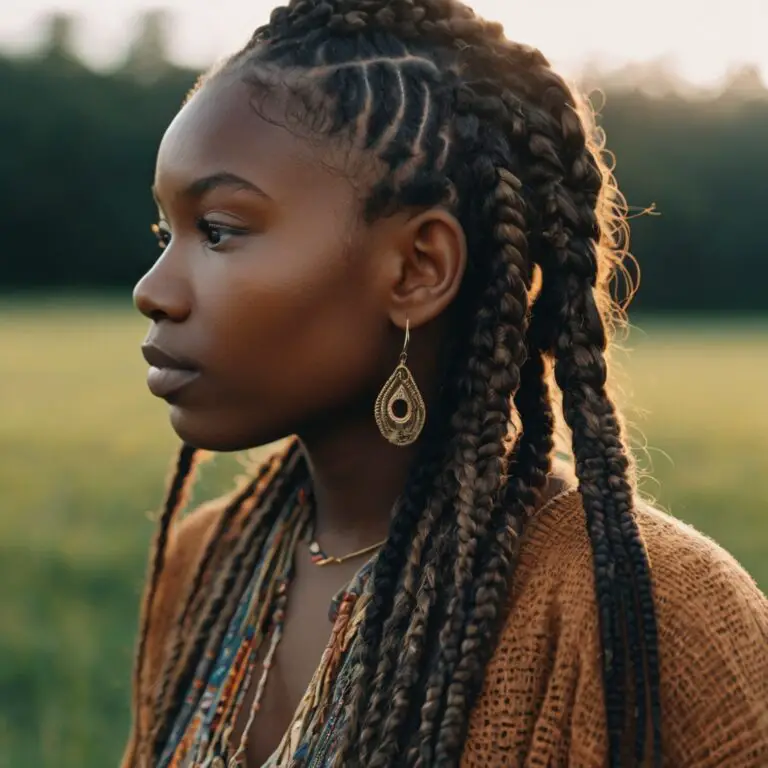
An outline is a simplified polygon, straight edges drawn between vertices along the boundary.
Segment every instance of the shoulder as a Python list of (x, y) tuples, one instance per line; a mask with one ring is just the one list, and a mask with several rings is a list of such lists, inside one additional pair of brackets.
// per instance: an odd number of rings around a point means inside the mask
[(217, 527), (227, 506), (232, 501), (233, 493), (206, 502), (196, 507), (177, 523), (169, 533), (163, 578), (166, 588), (171, 588), (191, 578), (207, 544)]
[[(173, 526), (168, 535), (164, 564), (158, 583), (153, 612), (159, 619), (150, 621), (150, 635), (164, 635), (165, 624), (175, 618), (181, 609), (205, 555), (207, 559), (206, 575), (198, 589), (202, 590), (214, 574), (221, 559), (237, 540), (245, 523), (253, 513), (257, 495), (250, 495), (244, 504), (241, 495), (245, 486), (241, 485), (226, 494), (198, 505)], [(224, 529), (220, 530), (225, 515), (227, 519)], [(215, 543), (210, 552), (206, 553), (215, 537)]]
[[(734, 601), (737, 605), (747, 605), (756, 610), (756, 618), (766, 609), (766, 599), (752, 578), (732, 555), (710, 538), (693, 527), (639, 500), (636, 504), (636, 519), (650, 561), (653, 586), (662, 612), (670, 607), (689, 616), (701, 610), (706, 616), (716, 610), (722, 599), (727, 599), (732, 614)], [(568, 575), (574, 578), (590, 580), (593, 566), (592, 554), (581, 497), (576, 489), (568, 489), (549, 501), (532, 519), (521, 543), (520, 562), (523, 580), (528, 580), (533, 572), (540, 576), (550, 572), (553, 577)]]
[[(222, 560), (236, 543), (245, 523), (250, 519), (259, 498), (258, 492), (246, 492), (251, 480), (244, 478), (242, 483), (226, 494), (198, 505), (171, 528), (168, 535), (163, 566), (158, 578), (146, 635), (146, 651), (145, 674), (152, 682), (162, 669), (168, 637), (179, 620), (187, 602), (192, 599), (197, 604), (204, 599), (208, 589), (215, 579)], [(204, 574), (197, 576), (205, 557)], [(149, 587), (148, 583), (145, 587), (145, 600)]]
[[(727, 765), (756, 766), (768, 762), (768, 600), (742, 566), (720, 545), (690, 526), (641, 501), (637, 503), (637, 522), (649, 557), (658, 628), (666, 750), (679, 766), (719, 766), (726, 757), (734, 760)], [(501, 638), (500, 648), (514, 645), (523, 621), (536, 625), (536, 616), (548, 616), (550, 650), (553, 654), (570, 653), (583, 673), (599, 679), (597, 610), (594, 595), (593, 559), (580, 495), (573, 489), (550, 501), (532, 520), (521, 545), (519, 569), (513, 588), (513, 605)], [(592, 691), (599, 693), (602, 686), (596, 683)], [(676, 752), (684, 744), (686, 753)]]
[(649, 554), (658, 625), (662, 703), (666, 743), (676, 765), (714, 766), (765, 766), (768, 762), (768, 600), (748, 573), (726, 550), (692, 527), (643, 504), (638, 511), (639, 524)]
[(181, 611), (204, 553), (219, 524), (225, 510), (234, 496), (227, 495), (204, 503), (195, 508), (173, 527), (169, 533), (163, 567), (159, 577), (148, 625), (145, 673), (151, 684), (161, 669), (165, 642)]
[[(133, 685), (133, 721), (123, 756), (121, 768), (131, 768), (135, 763), (139, 740), (138, 732), (147, 733), (151, 717), (151, 702), (160, 683), (159, 676), (164, 663), (167, 645), (166, 641), (179, 617), (185, 600), (204, 552), (234, 494), (230, 494), (205, 503), (196, 508), (185, 517), (169, 532), (163, 569), (160, 575), (148, 622), (143, 665), (139, 672), (141, 693)], [(143, 600), (147, 599), (148, 585), (145, 585)]]
[(638, 506), (638, 524), (648, 552), (652, 579), (663, 641), (673, 641), (668, 629), (685, 630), (684, 634), (697, 633), (715, 643), (714, 635), (730, 625), (734, 631), (724, 633), (729, 636), (742, 626), (754, 640), (761, 639), (763, 653), (768, 649), (768, 600), (754, 580), (729, 552), (692, 526), (641, 502)]
[(252, 485), (253, 477), (245, 476), (227, 493), (198, 505), (173, 526), (168, 536), (164, 567), (159, 585), (165, 594), (176, 594), (192, 581), (208, 544), (219, 529), (225, 513), (227, 517), (225, 529), (218, 535), (216, 548), (213, 553), (214, 565), (216, 558), (238, 539), (244, 525), (254, 511), (261, 496), (261, 492), (274, 471), (274, 461), (259, 482), (255, 491)]

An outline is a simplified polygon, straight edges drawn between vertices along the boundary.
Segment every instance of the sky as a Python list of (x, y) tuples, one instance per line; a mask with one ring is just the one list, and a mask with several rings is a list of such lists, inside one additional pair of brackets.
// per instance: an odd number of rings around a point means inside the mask
[[(758, 64), (765, 83), (768, 77), (768, 0), (713, 0), (707, 9), (707, 0), (537, 0), (469, 0), (476, 11), (487, 18), (503, 22), (508, 37), (540, 48), (566, 74), (575, 74), (585, 61), (593, 61), (612, 68), (625, 63), (665, 58), (680, 75), (697, 85), (716, 84), (730, 68), (747, 63)], [(54, 8), (82, 15), (80, 42), (85, 58), (96, 66), (107, 65), (124, 50), (131, 24), (143, 9), (165, 7), (174, 13), (172, 54), (178, 62), (202, 68), (243, 44), (254, 28), (265, 21), (275, 2), (267, 0), (0, 0), (0, 49), (23, 50), (33, 44), (38, 21)]]

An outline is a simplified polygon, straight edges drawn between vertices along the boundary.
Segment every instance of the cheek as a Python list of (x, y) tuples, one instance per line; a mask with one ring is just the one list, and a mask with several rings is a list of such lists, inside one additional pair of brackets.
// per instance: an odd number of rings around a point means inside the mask
[(386, 317), (376, 307), (372, 268), (362, 254), (348, 254), (341, 234), (306, 227), (294, 232), (256, 238), (247, 251), (222, 256), (223, 262), (215, 268), (221, 273), (209, 279), (210, 316), (206, 324), (215, 331), (215, 366), (226, 379), (226, 388), (233, 402), (255, 409), (268, 408), (281, 417), (334, 405), (377, 376), (379, 342), (386, 330)]

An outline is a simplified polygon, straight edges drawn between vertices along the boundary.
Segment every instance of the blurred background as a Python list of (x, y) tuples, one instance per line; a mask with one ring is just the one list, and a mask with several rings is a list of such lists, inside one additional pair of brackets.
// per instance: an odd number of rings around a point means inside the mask
[[(140, 0), (3, 0), (0, 18), (0, 568), (0, 767), (101, 768), (118, 763), (129, 721), (129, 683), (138, 604), (152, 522), (175, 441), (162, 405), (147, 394), (139, 348), (146, 324), (131, 307), (131, 287), (158, 255), (149, 227), (155, 215), (149, 191), (157, 142), (201, 69), (244, 43), (271, 10), (266, 0), (168, 3), (158, 8)], [(591, 94), (633, 216), (633, 247), (643, 278), (618, 358), (626, 410), (647, 494), (724, 545), (768, 590), (768, 407), (768, 242), (764, 226), (768, 201), (768, 7), (764, 0), (734, 0), (705, 9), (693, 0), (648, 0), (634, 9), (605, 0), (531, 2), (478, 0), (476, 10), (504, 22), (508, 36), (541, 47), (563, 73)], [(218, 492), (240, 468), (237, 456), (225, 456), (206, 465), (196, 499)]]

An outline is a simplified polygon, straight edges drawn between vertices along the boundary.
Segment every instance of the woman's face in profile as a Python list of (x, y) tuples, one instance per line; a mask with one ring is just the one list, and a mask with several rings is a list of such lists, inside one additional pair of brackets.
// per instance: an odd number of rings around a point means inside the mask
[[(162, 370), (150, 373), (150, 385), (170, 403), (172, 425), (182, 439), (204, 448), (229, 451), (262, 444), (323, 422), (362, 391), (376, 392), (389, 373), (380, 356), (388, 322), (376, 299), (376, 224), (369, 228), (360, 222), (358, 195), (345, 177), (317, 159), (317, 148), (281, 126), (280, 121), (262, 119), (253, 107), (248, 86), (229, 74), (208, 82), (179, 113), (164, 136), (158, 153), (154, 189), (159, 211), (158, 235), (164, 248), (161, 257), (135, 287), (135, 304), (152, 322), (144, 352), (150, 364)], [(179, 367), (194, 369), (194, 376), (161, 369)]]

